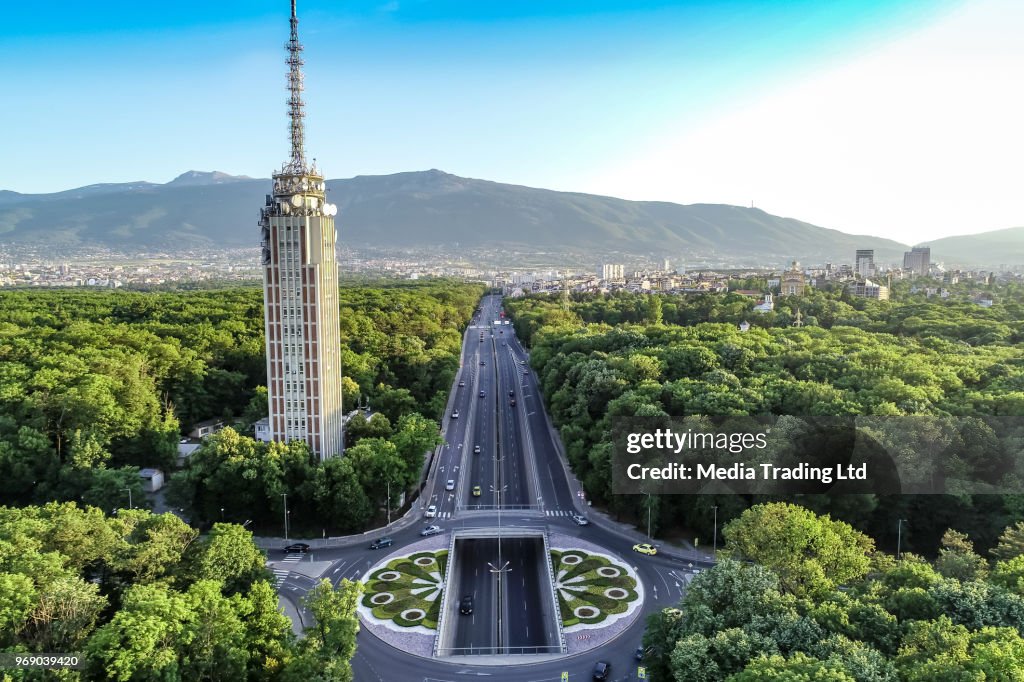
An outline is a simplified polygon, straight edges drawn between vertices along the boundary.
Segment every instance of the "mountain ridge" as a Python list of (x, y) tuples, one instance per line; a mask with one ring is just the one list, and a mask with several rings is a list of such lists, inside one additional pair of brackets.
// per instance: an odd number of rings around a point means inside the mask
[[(544, 189), (457, 176), (437, 169), (327, 180), (328, 200), (338, 205), (340, 241), (355, 246), (411, 248), (430, 246), (486, 247), (509, 244), (537, 249), (662, 254), (670, 258), (734, 258), (752, 263), (781, 264), (795, 258), (807, 262), (852, 262), (855, 248), (875, 248), (877, 262), (900, 262), (908, 245), (872, 235), (853, 235), (790, 218), (775, 216), (757, 208), (703, 203), (684, 205), (663, 201), (635, 201), (606, 196)], [(27, 244), (44, 242), (69, 247), (91, 243), (145, 249), (255, 246), (258, 240), (256, 221), (271, 180), (211, 171), (189, 170), (164, 185), (143, 181), (91, 185), (49, 194), (22, 194), (0, 189), (0, 242)], [(975, 249), (936, 247), (951, 239), (985, 242), (970, 236), (932, 241), (933, 260), (979, 252)], [(1005, 235), (998, 245), (1019, 238), (1024, 253), (1024, 232)], [(989, 263), (1007, 257), (993, 254)]]

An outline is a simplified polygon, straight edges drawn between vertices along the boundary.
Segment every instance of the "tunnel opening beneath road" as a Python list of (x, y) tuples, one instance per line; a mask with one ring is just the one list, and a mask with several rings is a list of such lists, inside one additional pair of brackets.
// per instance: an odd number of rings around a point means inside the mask
[(564, 641), (551, 580), (550, 554), (543, 531), (520, 532), (503, 530), (499, 539), (497, 532), (455, 533), (447, 575), (443, 613), (437, 636), (436, 656), (497, 656), (559, 654), (564, 652)]

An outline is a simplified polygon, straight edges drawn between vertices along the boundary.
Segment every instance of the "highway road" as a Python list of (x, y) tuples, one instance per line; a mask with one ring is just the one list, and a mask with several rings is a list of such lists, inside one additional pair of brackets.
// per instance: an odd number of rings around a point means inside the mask
[[(693, 572), (709, 565), (663, 554), (651, 557), (631, 552), (638, 537), (593, 517), (590, 526), (578, 527), (568, 515), (576, 509), (586, 509), (560, 459), (546, 419), (534, 374), (527, 364), (528, 356), (508, 324), (492, 335), (493, 321), (500, 318), (500, 297), (487, 296), (465, 336), (460, 369), (451, 408), (442, 423), (443, 439), (419, 504), (420, 511), (437, 504), (437, 518), (422, 520), (445, 529), (497, 526), (514, 526), (542, 528), (597, 544), (633, 565), (645, 587), (646, 597), (641, 616), (614, 639), (600, 647), (571, 656), (517, 665), (469, 665), (456, 656), (431, 660), (396, 650), (363, 628), (358, 636), (358, 647), (353, 662), (356, 680), (363, 682), (456, 682), (479, 677), (494, 682), (558, 682), (565, 671), (572, 682), (589, 681), (596, 660), (612, 662), (612, 681), (637, 680), (634, 651), (641, 641), (646, 614), (678, 603)], [(497, 582), (486, 564), (497, 564), (497, 547), (493, 538), (464, 542), (463, 572), (450, 602), (460, 621), (453, 647), (487, 648), (499, 641), (497, 618)], [(509, 538), (502, 540), (502, 561), (510, 561), (502, 583), (506, 646), (536, 646), (550, 639), (533, 595), (546, 588), (547, 576), (535, 568), (543, 562), (534, 544)], [(366, 544), (316, 551), (305, 560), (333, 562), (324, 575), (336, 584), (344, 578), (358, 579), (380, 558), (367, 548), (368, 543), (384, 531), (366, 535)], [(292, 572), (280, 577), (279, 593), (295, 604), (316, 582)], [(388, 534), (395, 542), (389, 553), (419, 540), (420, 523)], [(465, 594), (474, 594), (474, 614), (458, 616), (458, 600)], [(500, 512), (494, 490), (504, 490)], [(472, 497), (472, 486), (481, 485), (481, 497)], [(448, 479), (457, 482), (454, 492), (445, 490)], [(510, 405), (508, 390), (515, 390), (516, 406)], [(303, 622), (310, 624), (310, 614), (302, 613)], [(473, 454), (474, 445), (480, 445), (481, 453)], [(533, 510), (513, 509), (532, 504)], [(500, 444), (501, 460), (495, 460)]]

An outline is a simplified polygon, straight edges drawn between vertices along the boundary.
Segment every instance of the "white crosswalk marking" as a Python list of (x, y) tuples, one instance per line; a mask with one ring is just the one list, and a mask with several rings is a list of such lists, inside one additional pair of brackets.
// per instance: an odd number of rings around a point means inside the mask
[(294, 553), (288, 555), (281, 561), (286, 562), (299, 562), (302, 558), (302, 554)]
[(279, 588), (289, 574), (291, 572), (286, 569), (274, 569), (273, 572), (275, 576), (275, 586)]

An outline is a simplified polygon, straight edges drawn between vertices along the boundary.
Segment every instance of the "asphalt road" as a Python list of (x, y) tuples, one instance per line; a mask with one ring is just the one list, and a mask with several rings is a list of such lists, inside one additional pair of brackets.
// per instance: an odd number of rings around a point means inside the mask
[[(457, 682), (475, 678), (496, 682), (559, 682), (564, 671), (572, 682), (589, 681), (596, 660), (612, 662), (612, 681), (636, 680), (637, 664), (632, 654), (641, 641), (646, 614), (677, 604), (693, 571), (708, 565), (662, 554), (650, 557), (631, 552), (638, 538), (592, 517), (590, 526), (578, 527), (568, 516), (581, 501), (569, 482), (550, 434), (532, 370), (522, 373), (527, 355), (509, 325), (501, 325), (502, 333), (491, 335), (494, 320), (499, 319), (500, 298), (485, 297), (480, 314), (465, 335), (459, 379), (467, 385), (457, 389), (452, 408), (460, 411), (458, 419), (447, 418), (443, 425), (444, 441), (421, 499), (421, 510), (430, 504), (438, 504), (438, 517), (391, 533), (394, 543), (388, 554), (418, 541), (422, 526), (434, 522), (446, 531), (477, 526), (497, 526), (499, 515), (491, 488), (500, 476), (498, 490), (508, 486), (502, 502), (510, 506), (500, 512), (502, 526), (539, 527), (597, 544), (634, 566), (645, 588), (646, 596), (641, 616), (617, 637), (602, 646), (569, 657), (516, 665), (468, 665), (457, 657), (428, 659), (405, 653), (385, 644), (365, 628), (359, 632), (353, 666), (358, 682)], [(502, 540), (502, 561), (510, 561), (505, 583), (509, 646), (533, 646), (549, 635), (529, 595), (546, 588), (546, 576), (528, 566), (542, 563), (536, 549), (508, 544), (512, 539)], [(498, 560), (491, 540), (476, 540), (465, 556), (466, 566), (452, 601), (457, 616), (458, 598), (467, 593), (474, 594), (474, 615), (458, 617), (474, 627), (458, 628), (455, 646), (484, 647), (497, 640), (495, 578), (480, 565)], [(367, 535), (365, 544), (311, 552), (304, 560), (333, 562), (323, 575), (336, 584), (343, 579), (359, 579), (380, 557), (366, 546), (381, 533)], [(278, 592), (295, 605), (316, 582), (293, 572), (283, 578)], [(494, 460), (499, 434), (503, 443), (501, 469)], [(539, 505), (540, 512), (511, 509), (515, 504)], [(516, 391), (516, 408), (509, 405), (507, 391)], [(481, 498), (471, 497), (472, 485), (481, 485)], [(456, 480), (456, 491), (444, 490), (448, 479)], [(312, 622), (308, 612), (300, 614), (307, 625)], [(482, 453), (473, 455), (475, 444), (481, 445)], [(282, 555), (271, 552), (271, 559), (280, 560)], [(478, 341), (482, 326), (485, 340)]]

